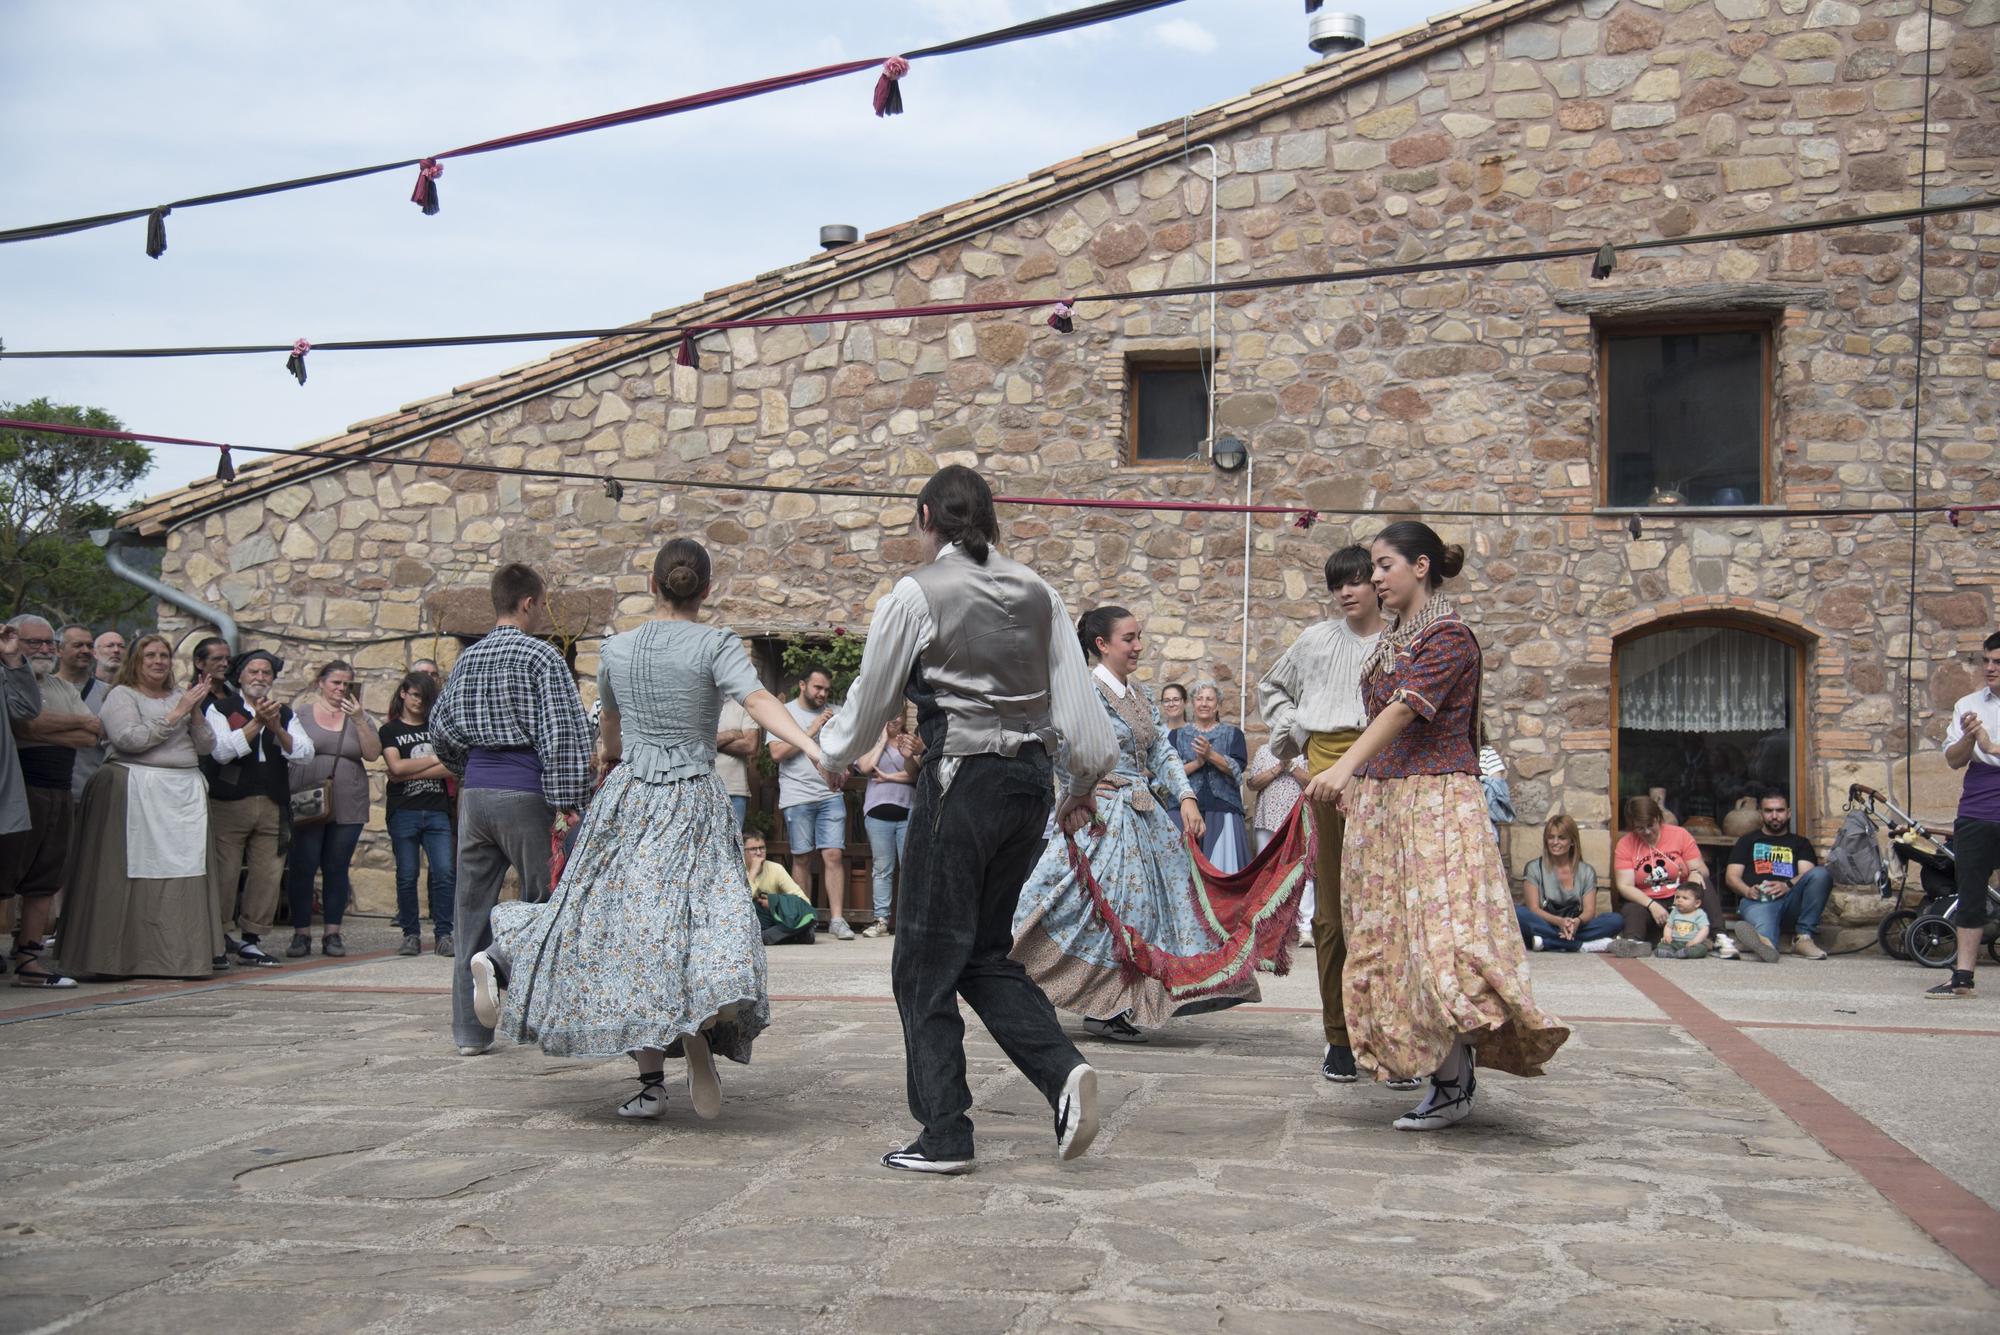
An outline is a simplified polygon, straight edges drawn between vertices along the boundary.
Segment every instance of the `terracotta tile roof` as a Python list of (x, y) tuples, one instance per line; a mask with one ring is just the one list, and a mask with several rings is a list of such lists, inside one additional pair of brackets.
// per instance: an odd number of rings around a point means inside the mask
[[(758, 315), (825, 291), (890, 263), (997, 226), (1147, 164), (1177, 156), (1183, 142), (1198, 143), (1250, 128), (1276, 113), (1373, 78), (1569, 0), (1494, 0), (1430, 18), (1425, 24), (1374, 40), (1356, 51), (1326, 59), (1230, 99), (1089, 151), (1021, 179), (871, 233), (857, 243), (704, 294), (700, 299), (635, 322), (636, 326), (693, 324)], [(595, 339), (354, 424), (346, 431), (305, 446), (359, 459), (486, 415), (504, 403), (543, 393), (673, 345), (676, 336), (634, 332)], [(121, 516), (118, 525), (150, 537), (250, 496), (344, 465), (316, 459), (273, 457), (241, 464), (233, 484), (206, 479), (146, 499)]]

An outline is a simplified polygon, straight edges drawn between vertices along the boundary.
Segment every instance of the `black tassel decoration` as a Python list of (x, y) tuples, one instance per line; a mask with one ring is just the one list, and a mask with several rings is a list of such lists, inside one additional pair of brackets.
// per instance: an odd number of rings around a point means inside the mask
[(418, 204), (424, 216), (435, 216), (439, 211), (439, 195), (436, 182), (442, 171), (442, 165), (434, 157), (420, 160), (417, 182), (411, 197), (412, 202)]
[(899, 80), (908, 74), (910, 66), (908, 61), (898, 55), (884, 62), (882, 73), (873, 92), (872, 103), (875, 114), (879, 117), (902, 114), (904, 108), (900, 90)]
[(1591, 268), (1591, 277), (1595, 280), (1601, 280), (1607, 277), (1613, 272), (1616, 262), (1616, 251), (1614, 245), (1607, 242), (1598, 251)]
[(1073, 310), (1073, 303), (1065, 301), (1057, 303), (1054, 310), (1047, 319), (1048, 326), (1061, 333), (1070, 333), (1074, 331)]
[(306, 385), (307, 377), (305, 358), (311, 346), (307, 340), (301, 339), (295, 341), (286, 363), (286, 370), (293, 375), (301, 386)]
[(236, 470), (233, 464), (229, 446), (225, 444), (220, 447), (219, 460), (215, 475), (218, 481), (226, 484), (234, 481), (236, 477)]
[(167, 206), (158, 206), (149, 213), (147, 223), (146, 253), (151, 258), (157, 259), (167, 250), (167, 244), (164, 221), (172, 209)]
[(1643, 531), (1640, 515), (1634, 514), (1630, 517), (1628, 528), (1631, 538), (1635, 540), (1641, 538)]
[(1292, 526), (1302, 531), (1309, 531), (1319, 519), (1318, 513), (1310, 508), (1299, 513)]
[(622, 482), (615, 478), (606, 478), (604, 484), (605, 496), (615, 501), (623, 500), (624, 492)]
[(684, 335), (679, 344), (676, 357), (677, 365), (698, 368), (699, 364), (692, 335)]

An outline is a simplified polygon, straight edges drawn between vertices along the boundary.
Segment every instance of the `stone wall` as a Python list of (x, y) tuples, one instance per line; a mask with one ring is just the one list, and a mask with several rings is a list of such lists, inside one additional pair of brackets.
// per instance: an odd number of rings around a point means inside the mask
[[(1024, 315), (812, 325), (704, 337), (698, 372), (663, 353), (491, 415), (425, 446), (429, 457), (691, 479), (912, 489), (940, 463), (976, 464), (1004, 491), (1471, 510), (1436, 527), (1473, 553), (1459, 595), (1488, 649), (1487, 700), (1515, 771), (1518, 863), (1552, 808), (1574, 813), (1601, 865), (1611, 805), (1610, 662), (1614, 638), (1670, 613), (1733, 611), (1809, 645), (1807, 820), (1824, 832), (1849, 780), (1888, 785), (1901, 748), (1911, 527), (1904, 518), (1650, 515), (1635, 539), (1624, 515), (1601, 513), (1595, 312), (1609, 293), (1642, 303), (1695, 292), (1774, 313), (1773, 503), (1865, 508), (1907, 502), (1913, 483), (1925, 502), (1998, 500), (2000, 216), (1955, 214), (1925, 228), (1926, 343), (1915, 345), (1919, 236), (1899, 227), (1626, 254), (1603, 282), (1581, 260), (1231, 295), (1216, 303), (1140, 296), (1162, 285), (1511, 250), (1676, 236), (1855, 211), (1974, 196), (2000, 187), (1995, 39), (2000, 0), (1940, 0), (1931, 41), (1933, 135), (1927, 163), (1920, 142), (1925, 15), (1911, 0), (1596, 0), (1564, 6), (1321, 100), (1281, 108), (1251, 131), (1004, 225), (924, 252), (792, 308), (804, 312), (1099, 290), (1130, 295), (1080, 304), (1071, 336)], [(714, 617), (751, 633), (852, 626), (920, 552), (907, 503), (632, 487), (617, 501), (597, 487), (369, 464), (287, 487), (173, 531), (165, 577), (231, 604), (245, 624), (332, 639), (426, 632), (425, 596), (482, 582), (497, 559), (534, 560), (566, 588), (614, 591), (619, 625), (646, 612), (644, 564), (666, 536), (703, 536), (719, 566)], [(1231, 516), (1010, 509), (1002, 516), (1012, 550), (1060, 585), (1074, 609), (1115, 599), (1146, 617), (1154, 678), (1218, 677), (1231, 701), (1323, 607), (1318, 569), (1327, 550), (1380, 524), (1332, 516), (1307, 534), (1272, 516), (1250, 524), (1248, 668), (1243, 631), (1245, 524)], [(1994, 624), (2000, 561), (1990, 518), (1954, 528), (1939, 517), (1921, 524), (1914, 652), (1920, 747), (1933, 749), (1953, 694), (1969, 688), (1964, 655)], [(1188, 466), (1127, 466), (1125, 358), (1207, 347), (1213, 337), (1218, 426), (1251, 442), (1254, 481)], [(411, 655), (452, 651), (422, 640), (359, 646), (349, 655), (379, 688)], [(1924, 433), (1911, 448), (1912, 378), (1922, 360)]]

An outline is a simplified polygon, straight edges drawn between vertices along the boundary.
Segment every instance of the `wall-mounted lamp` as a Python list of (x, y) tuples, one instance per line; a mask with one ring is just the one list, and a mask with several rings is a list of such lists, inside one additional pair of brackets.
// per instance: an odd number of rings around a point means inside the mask
[(1241, 440), (1233, 436), (1225, 435), (1214, 438), (1211, 445), (1210, 455), (1212, 464), (1219, 470), (1226, 473), (1241, 471), (1249, 461), (1247, 445)]

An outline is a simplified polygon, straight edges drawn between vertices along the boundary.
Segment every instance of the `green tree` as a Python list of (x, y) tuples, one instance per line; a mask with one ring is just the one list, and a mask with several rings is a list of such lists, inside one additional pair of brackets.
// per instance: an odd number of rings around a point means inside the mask
[[(151, 466), (152, 452), (136, 441), (100, 439), (18, 429), (0, 431), (0, 610), (0, 617), (31, 610), (59, 624), (75, 622), (96, 626), (113, 624), (148, 601), (149, 596), (111, 574), (89, 530), (111, 526), (117, 512), (107, 503), (133, 487)], [(123, 424), (102, 409), (52, 403), (44, 397), (24, 404), (0, 404), (0, 416), (115, 431)]]

